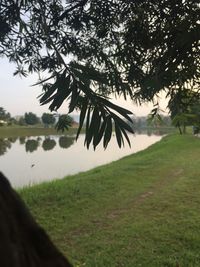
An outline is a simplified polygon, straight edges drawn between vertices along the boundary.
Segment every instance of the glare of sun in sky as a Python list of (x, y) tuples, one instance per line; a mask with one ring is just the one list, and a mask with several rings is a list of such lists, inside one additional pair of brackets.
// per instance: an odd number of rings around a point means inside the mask
[[(37, 76), (32, 75), (27, 77), (20, 78), (19, 76), (12, 76), (15, 70), (15, 66), (7, 61), (9, 60), (0, 58), (0, 107), (2, 107), (13, 116), (22, 115), (26, 112), (31, 112), (36, 113), (39, 117), (45, 112), (49, 112), (48, 105), (40, 106), (38, 97), (42, 92), (40, 86), (30, 86), (37, 82)], [(135, 105), (131, 100), (117, 99), (118, 100), (113, 100), (113, 102), (122, 106), (127, 109), (131, 110), (136, 116), (144, 116), (148, 115), (153, 107), (153, 104), (144, 104), (140, 106)], [(60, 113), (67, 113), (68, 109), (67, 102), (57, 111)], [(167, 103), (163, 94), (161, 97), (161, 106), (164, 110)]]

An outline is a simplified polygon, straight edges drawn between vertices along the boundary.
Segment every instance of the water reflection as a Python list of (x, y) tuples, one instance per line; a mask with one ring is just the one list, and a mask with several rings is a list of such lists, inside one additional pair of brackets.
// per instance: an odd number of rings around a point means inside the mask
[(174, 131), (175, 128), (171, 127), (167, 128), (162, 128), (163, 127), (159, 128), (141, 128), (136, 130), (135, 134), (139, 135), (146, 134), (148, 136), (153, 136), (151, 135), (155, 136), (153, 135), (160, 136), (165, 135)]
[(21, 145), (25, 144), (26, 140), (26, 137), (19, 137), (19, 142)]
[(60, 147), (65, 149), (68, 148), (74, 143), (75, 139), (76, 138), (72, 137), (61, 136), (59, 139), (59, 143)]
[(75, 137), (70, 136), (60, 136), (57, 143), (54, 136), (53, 137), (45, 136), (47, 137), (42, 137), (38, 136), (40, 137), (24, 137), (12, 138), (8, 138), (0, 139), (0, 156), (3, 155), (8, 152), (9, 148), (10, 150), (12, 146), (18, 139), (19, 145), (25, 146), (25, 151), (28, 153), (32, 153), (38, 150), (39, 147), (42, 147), (44, 151), (48, 151), (53, 150), (58, 144), (60, 148), (66, 149), (73, 145), (75, 140)]
[(46, 137), (42, 144), (42, 147), (44, 151), (52, 150), (56, 145), (56, 141), (53, 139), (49, 137)]
[(38, 140), (30, 139), (28, 140), (27, 140), (25, 144), (25, 148), (26, 152), (30, 152), (31, 153), (37, 150), (37, 149), (39, 145), (39, 141)]
[(67, 136), (63, 136), (33, 137), (19, 138), (13, 142), (7, 139), (0, 139), (0, 169), (10, 180), (13, 186), (19, 187), (57, 178), (88, 170), (94, 167), (107, 163), (143, 149), (161, 139), (161, 137), (154, 135), (148, 136), (147, 134), (139, 135), (129, 135), (132, 145), (130, 149), (128, 145), (121, 149), (118, 148), (115, 136), (112, 136), (110, 143), (106, 151), (100, 143), (95, 152), (92, 148), (88, 150), (84, 145), (85, 136), (81, 134), (77, 142), (75, 142), (75, 137)]
[(12, 148), (11, 147), (11, 143), (10, 140), (6, 139), (0, 139), (0, 156), (5, 154), (6, 152), (7, 154), (8, 149)]
[(11, 137), (7, 139), (12, 143), (15, 143), (17, 141), (18, 137)]
[[(25, 151), (28, 153), (32, 153), (38, 150), (39, 147), (42, 147), (43, 151), (48, 151), (52, 150), (57, 146), (58, 146), (63, 149), (67, 149), (74, 144), (75, 140), (75, 136), (60, 136), (55, 138), (55, 136), (47, 136), (43, 137), (40, 136), (36, 137), (26, 137), (10, 138), (0, 139), (0, 156), (1, 156), (7, 153), (9, 149), (11, 149), (12, 145), (18, 140), (19, 144), (25, 147)], [(157, 135), (160, 136), (167, 133), (160, 129), (156, 129), (158, 130), (152, 129), (148, 129), (144, 130), (144, 129), (136, 132), (137, 135), (142, 135), (153, 136)]]

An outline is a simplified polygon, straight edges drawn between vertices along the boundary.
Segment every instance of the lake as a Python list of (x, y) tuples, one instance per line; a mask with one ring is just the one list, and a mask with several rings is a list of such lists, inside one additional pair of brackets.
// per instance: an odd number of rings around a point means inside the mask
[(109, 144), (106, 150), (100, 145), (94, 151), (92, 147), (88, 150), (84, 146), (84, 136), (82, 133), (77, 142), (74, 136), (52, 136), (24, 137), (0, 139), (0, 169), (7, 177), (13, 186), (17, 188), (42, 182), (65, 177), (63, 176), (74, 174), (91, 169), (98, 166), (117, 160), (125, 156), (144, 149), (161, 139), (161, 136), (157, 135), (138, 134), (129, 136), (132, 144), (131, 148), (126, 144), (124, 148), (118, 148), (115, 136), (113, 135)]

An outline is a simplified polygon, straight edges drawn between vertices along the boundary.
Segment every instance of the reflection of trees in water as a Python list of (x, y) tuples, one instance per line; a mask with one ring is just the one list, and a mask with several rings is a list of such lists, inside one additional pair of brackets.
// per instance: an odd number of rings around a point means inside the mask
[(46, 138), (45, 139), (42, 144), (42, 148), (46, 151), (51, 150), (56, 146), (56, 141), (55, 140), (48, 137)]
[(19, 142), (21, 145), (25, 144), (26, 140), (26, 137), (19, 137)]
[(31, 153), (36, 150), (37, 150), (37, 149), (39, 145), (39, 144), (38, 140), (30, 139), (26, 141), (25, 146), (26, 152), (31, 152)]
[(65, 148), (65, 149), (71, 146), (74, 142), (75, 138), (73, 137), (61, 136), (59, 139), (59, 144), (61, 148)]
[(135, 133), (138, 134), (147, 134), (149, 136), (154, 135), (161, 136), (166, 134), (173, 130), (173, 128), (165, 128), (159, 127), (161, 128), (149, 128), (137, 129)]
[(18, 138), (19, 137), (11, 137), (7, 139), (12, 143), (15, 143)]
[(7, 150), (11, 148), (11, 142), (7, 139), (0, 139), (0, 155), (4, 155), (7, 151)]

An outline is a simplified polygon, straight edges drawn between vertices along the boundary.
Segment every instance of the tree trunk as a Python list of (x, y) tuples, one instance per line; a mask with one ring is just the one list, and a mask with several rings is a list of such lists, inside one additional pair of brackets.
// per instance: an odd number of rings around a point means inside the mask
[(17, 193), (13, 190), (5, 176), (0, 171), (0, 266), (5, 267), (68, 267), (73, 266), (68, 261), (58, 250), (53, 244), (45, 232), (36, 222)]
[(178, 127), (180, 135), (182, 135), (182, 132), (180, 124), (178, 123), (177, 127)]

